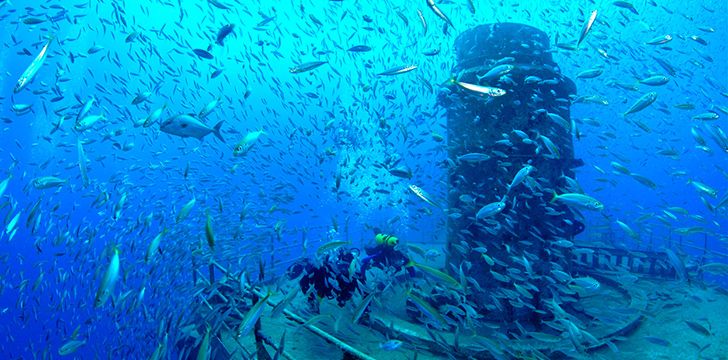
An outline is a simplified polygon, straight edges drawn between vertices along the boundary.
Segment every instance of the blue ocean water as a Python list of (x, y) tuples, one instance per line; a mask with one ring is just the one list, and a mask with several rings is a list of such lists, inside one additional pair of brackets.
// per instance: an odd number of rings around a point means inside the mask
[[(728, 53), (725, 37), (727, 4), (722, 1), (633, 1), (633, 12), (623, 2), (441, 1), (436, 5), (453, 24), (449, 27), (426, 2), (299, 1), (250, 3), (239, 1), (0, 1), (2, 37), (0, 180), (8, 183), (0, 196), (0, 215), (4, 220), (0, 238), (0, 351), (4, 358), (58, 358), (59, 348), (73, 338), (86, 341), (71, 357), (149, 358), (165, 335), (176, 339), (197, 298), (194, 278), (207, 276), (211, 258), (232, 274), (244, 274), (274, 282), (295, 259), (315, 256), (319, 246), (338, 239), (363, 250), (372, 240), (375, 227), (409, 242), (446, 252), (449, 162), (446, 112), (436, 99), (454, 74), (454, 40), (460, 32), (484, 23), (516, 22), (538, 27), (549, 36), (555, 63), (576, 84), (577, 94), (571, 107), (575, 154), (585, 164), (574, 171), (582, 189), (605, 205), (602, 212), (584, 212), (585, 231), (576, 240), (635, 250), (674, 249), (687, 264), (727, 262), (728, 156)], [(98, 307), (93, 303), (116, 248), (120, 263), (119, 279), (108, 300)], [(642, 111), (623, 115), (643, 94), (654, 91), (658, 99)], [(581, 45), (574, 46), (585, 22), (595, 8), (599, 14)], [(411, 183), (425, 190), (443, 209), (427, 204), (410, 191)], [(33, 63), (38, 66), (28, 84), (15, 93), (20, 78)], [(656, 74), (670, 78), (666, 85), (652, 86), (638, 82)], [(417, 69), (392, 76), (378, 75), (392, 68), (413, 65)], [(45, 187), (33, 181), (54, 176), (61, 183)], [(721, 274), (705, 274), (706, 280), (728, 286)], [(326, 62), (310, 70), (297, 72), (296, 67), (316, 61)], [(232, 33), (218, 42), (221, 27), (233, 24)], [(597, 77), (577, 76), (590, 68), (603, 70)], [(162, 130), (168, 120), (184, 137)], [(150, 243), (162, 233), (158, 250), (150, 252)], [(411, 177), (391, 174), (396, 167), (410, 171)], [(179, 216), (184, 206), (195, 199), (188, 216)], [(633, 238), (615, 221), (620, 221), (638, 234)], [(211, 129), (221, 121), (221, 142)], [(98, 120), (84, 129), (83, 120)], [(615, 162), (630, 170), (621, 174)]]

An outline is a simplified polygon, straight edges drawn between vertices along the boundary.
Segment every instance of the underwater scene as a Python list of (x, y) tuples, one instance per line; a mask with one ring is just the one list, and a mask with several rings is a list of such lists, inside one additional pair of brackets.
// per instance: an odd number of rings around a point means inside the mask
[(0, 359), (728, 359), (728, 20), (725, 0), (536, 1), (526, 0), (315, 0), (269, 1), (209, 0), (0, 0), (0, 220)]

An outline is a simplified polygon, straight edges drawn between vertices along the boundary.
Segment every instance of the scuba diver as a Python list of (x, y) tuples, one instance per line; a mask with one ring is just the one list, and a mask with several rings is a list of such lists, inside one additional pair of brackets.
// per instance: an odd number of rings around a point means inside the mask
[[(394, 236), (385, 234), (375, 229), (375, 246), (365, 248), (366, 256), (359, 260), (360, 250), (356, 249), (339, 248), (326, 254), (322, 261), (320, 266), (316, 266), (310, 259), (303, 259), (290, 266), (287, 271), (287, 277), (291, 280), (301, 277), (299, 281), (302, 292), (307, 295), (309, 302), (312, 306), (314, 311), (317, 311), (319, 300), (324, 298), (337, 300), (337, 304), (342, 308), (352, 298), (355, 291), (359, 289), (359, 285), (366, 283), (366, 271), (372, 267), (376, 267), (386, 271), (393, 269), (393, 273), (399, 272), (402, 268), (405, 268), (409, 260), (404, 253), (396, 249), (400, 239)], [(413, 270), (410, 266), (408, 270), (412, 276)]]
[(407, 266), (409, 259), (405, 254), (397, 249), (400, 240), (394, 236), (382, 233), (379, 229), (375, 228), (375, 246), (365, 248), (367, 255), (361, 262), (362, 272), (371, 267), (376, 267), (386, 271), (391, 268), (397, 273), (403, 268), (407, 267), (409, 273), (414, 277), (414, 270)]
[(359, 282), (364, 280), (356, 273), (350, 273), (349, 268), (358, 256), (358, 250), (340, 248), (330, 253), (326, 254), (320, 266), (316, 266), (310, 259), (303, 259), (290, 266), (287, 271), (287, 277), (291, 280), (295, 279), (303, 275), (299, 281), (300, 286), (303, 293), (307, 294), (309, 302), (317, 308), (318, 303), (317, 299), (321, 299), (325, 298), (332, 299), (336, 298), (338, 305), (342, 308), (348, 300), (352, 298), (354, 291), (359, 288)]

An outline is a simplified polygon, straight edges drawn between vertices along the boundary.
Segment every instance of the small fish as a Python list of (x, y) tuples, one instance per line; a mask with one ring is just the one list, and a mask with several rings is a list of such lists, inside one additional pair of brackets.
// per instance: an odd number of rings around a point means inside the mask
[(34, 25), (42, 23), (46, 21), (47, 20), (39, 18), (31, 17), (27, 17), (23, 19), (22, 22), (27, 25)]
[(688, 37), (690, 38), (690, 39), (702, 45), (706, 46), (708, 45), (707, 41), (700, 37), (696, 35), (692, 35)]
[(283, 300), (281, 300), (278, 304), (274, 306), (271, 312), (271, 318), (275, 318), (281, 314), (297, 295), (300, 291), (300, 288), (294, 287), (289, 290), (289, 291), (285, 296)]
[(151, 113), (146, 118), (143, 123), (143, 127), (147, 128), (150, 127), (156, 123), (160, 118), (167, 106), (166, 102), (163, 106), (156, 109)]
[(88, 112), (89, 112), (95, 101), (95, 97), (92, 96), (91, 98), (84, 103), (84, 105), (77, 115), (76, 119), (76, 123), (78, 123), (80, 119), (81, 119), (86, 116)]
[(675, 76), (677, 73), (676, 69), (669, 63), (665, 60), (659, 57), (653, 57), (654, 60), (671, 76)]
[(139, 32), (132, 32), (125, 38), (125, 42), (128, 43), (130, 43), (134, 41), (140, 34)]
[(213, 79), (217, 77), (222, 73), (224, 69), (222, 68), (218, 68), (220, 69), (216, 69), (212, 74), (211, 72), (210, 78)]
[(379, 348), (385, 350), (390, 351), (395, 350), (400, 347), (403, 343), (402, 341), (394, 339), (384, 342), (379, 344)]
[(206, 215), (206, 218), (205, 233), (208, 245), (210, 249), (214, 251), (215, 243), (215, 237), (214, 232), (212, 228), (211, 219), (208, 211)]
[(707, 112), (701, 114), (695, 115), (691, 118), (694, 120), (709, 121), (716, 120), (720, 118), (719, 114), (715, 112)]
[(442, 209), (442, 207), (433, 201), (431, 199), (430, 195), (426, 193), (426, 192), (417, 186), (413, 184), (410, 184), (409, 187), (410, 190), (427, 203), (438, 208)]
[(413, 175), (411, 170), (405, 166), (398, 166), (400, 167), (393, 168), (388, 170), (391, 175), (407, 179), (411, 179)]
[(406, 265), (406, 267), (414, 267), (428, 274), (453, 288), (458, 289), (462, 289), (463, 285), (454, 278), (446, 273), (432, 267), (422, 264), (416, 262), (411, 259)]
[(196, 358), (196, 360), (208, 360), (210, 357), (210, 335), (211, 329), (208, 325), (206, 331), (206, 332), (204, 337), (200, 344)]
[(672, 41), (673, 37), (672, 36), (668, 34), (668, 35), (659, 36), (654, 38), (646, 43), (646, 44), (651, 45), (661, 45), (666, 43)]
[(428, 56), (434, 56), (439, 54), (440, 53), (440, 49), (438, 48), (436, 49), (434, 49), (423, 52), (423, 55)]
[(201, 58), (208, 59), (213, 59), (213, 55), (209, 52), (207, 50), (201, 49), (193, 49), (193, 53), (199, 57)]
[(613, 4), (618, 7), (626, 9), (630, 11), (636, 15), (639, 15), (638, 11), (635, 8), (631, 3), (624, 1), (617, 1), (613, 2)]
[(203, 119), (207, 117), (217, 106), (222, 98), (218, 97), (217, 98), (211, 101), (198, 113), (197, 118), (199, 119)]
[(711, 336), (712, 334), (709, 330), (702, 325), (696, 322), (685, 320), (685, 323), (694, 331), (702, 335), (707, 336)]
[(60, 355), (64, 356), (69, 355), (75, 352), (82, 346), (86, 344), (87, 340), (70, 340), (61, 346), (58, 351), (59, 355)]
[(30, 112), (32, 107), (32, 104), (13, 104), (12, 106), (12, 110), (15, 114), (20, 115), (26, 114)]
[(6, 226), (5, 234), (9, 234), (13, 233), (14, 230), (16, 230), (16, 226), (20, 217), (21, 213), (19, 211)]
[(595, 78), (599, 76), (604, 72), (602, 71), (604, 70), (596, 68), (598, 69), (589, 69), (581, 72), (577, 74), (576, 78), (583, 78), (588, 79)]
[(627, 235), (636, 240), (639, 238), (639, 235), (626, 224), (620, 220), (616, 220), (617, 225), (624, 231)]
[(515, 69), (515, 65), (505, 64), (501, 64), (496, 66), (495, 66), (489, 70), (482, 76), (476, 75), (479, 82), (484, 81), (489, 83), (495, 81), (499, 80), (499, 78), (509, 73)]
[(357, 45), (348, 49), (347, 51), (352, 52), (367, 52), (371, 51), (371, 47), (364, 45)]
[(145, 263), (148, 264), (154, 255), (154, 254), (158, 252), (160, 243), (167, 231), (165, 227), (160, 233), (155, 236), (155, 237), (150, 243), (147, 250), (145, 257)]
[(45, 176), (43, 177), (35, 178), (32, 182), (33, 186), (37, 189), (47, 189), (55, 187), (59, 187), (68, 182), (66, 180), (51, 176)]
[(43, 64), (47, 56), (47, 52), (48, 48), (52, 41), (53, 41), (54, 37), (50, 37), (46, 43), (36, 57), (26, 69), (18, 80), (13, 90), (14, 93), (18, 93), (22, 90), (29, 84), (36, 74), (39, 69)]
[(258, 320), (262, 314), (264, 308), (263, 307), (267, 302), (271, 296), (271, 292), (268, 292), (266, 296), (258, 300), (258, 302), (254, 304), (245, 316), (243, 320), (237, 330), (236, 335), (238, 338), (246, 335), (252, 330), (255, 324)]
[(406, 293), (407, 298), (414, 303), (419, 310), (429, 318), (435, 322), (439, 327), (445, 326), (446, 322), (443, 316), (426, 301), (417, 296), (413, 294), (410, 288)]
[(669, 78), (665, 76), (661, 75), (656, 75), (638, 81), (642, 84), (643, 84), (651, 86), (660, 86), (665, 84), (669, 82)]
[(476, 220), (481, 220), (486, 218), (491, 217), (503, 211), (506, 207), (505, 196), (501, 201), (488, 204), (482, 207), (476, 214)]
[(88, 49), (88, 54), (94, 54), (99, 52), (103, 50), (104, 48), (104, 47), (99, 45), (95, 45)]
[(658, 337), (652, 336), (644, 336), (643, 338), (647, 341), (653, 344), (654, 344), (667, 347), (671, 346), (671, 343), (667, 340)]
[(328, 63), (328, 61), (313, 61), (311, 62), (310, 62), (299, 64), (289, 69), (289, 72), (294, 74), (306, 72), (313, 70), (323, 65)]
[(147, 100), (152, 94), (152, 92), (148, 91), (146, 92), (138, 93), (132, 101), (132, 105), (137, 105)]
[(217, 34), (216, 40), (216, 44), (223, 46), (223, 42), (226, 37), (234, 30), (235, 25), (233, 24), (228, 24), (221, 27)]
[(115, 205), (114, 207), (112, 216), (113, 220), (117, 221), (121, 218), (121, 214), (125, 206), (127, 199), (127, 194), (123, 193), (119, 200)]
[(362, 316), (371, 302), (375, 294), (376, 293), (369, 293), (359, 304), (356, 308), (352, 319), (352, 324), (356, 324)]
[(331, 241), (319, 247), (316, 252), (319, 257), (326, 253), (327, 252), (349, 244), (349, 242), (345, 241), (338, 241), (334, 240), (336, 241)]
[(571, 129), (571, 123), (558, 114), (547, 112), (546, 114), (549, 119), (553, 122), (558, 125), (562, 128), (568, 131), (572, 130)]
[(257, 141), (260, 136), (265, 134), (264, 130), (249, 132), (240, 142), (236, 144), (233, 150), (233, 156), (237, 157), (241, 157), (247, 154), (252, 148)]
[(657, 97), (657, 92), (650, 92), (645, 94), (636, 101), (623, 115), (624, 116), (638, 112), (646, 108), (656, 101)]
[(8, 186), (11, 176), (8, 176), (6, 179), (1, 182), (0, 183), (0, 197), (1, 199)]
[(664, 251), (668, 258), (670, 266), (675, 270), (675, 275), (679, 281), (683, 281), (687, 278), (688, 274), (683, 261), (676, 253), (669, 248), (665, 248)]
[(82, 179), (83, 187), (88, 187), (89, 183), (89, 178), (87, 173), (86, 158), (82, 143), (80, 136), (77, 140), (77, 151), (79, 166), (81, 174)]
[(590, 291), (594, 291), (600, 289), (600, 283), (596, 279), (589, 277), (580, 277), (571, 279), (571, 283), (575, 286), (582, 289)]
[(586, 37), (592, 27), (597, 15), (597, 10), (593, 10), (590, 15), (589, 18), (584, 24), (581, 30), (580, 36), (577, 42), (576, 48), (577, 46), (577, 49), (580, 44)]
[(219, 9), (224, 10), (230, 10), (230, 7), (227, 5), (217, 0), (208, 0), (208, 3), (213, 6)]
[(544, 135), (539, 135), (539, 139), (543, 142), (545, 147), (547, 148), (550, 153), (551, 154), (547, 157), (550, 158), (560, 158), (560, 150), (558, 146), (548, 137)]
[(716, 189), (700, 182), (692, 180), (688, 180), (688, 184), (692, 184), (694, 188), (700, 192), (712, 197), (712, 198), (716, 198), (718, 193)]
[(178, 224), (184, 220), (189, 214), (194, 206), (196, 202), (196, 198), (194, 196), (193, 199), (192, 199), (185, 204), (180, 210), (176, 217), (176, 223)]
[(426, 2), (428, 6), (436, 15), (437, 16), (447, 23), (450, 27), (454, 28), (454, 27), (451, 21), (437, 6), (434, 2), (434, 0), (426, 0)]
[(657, 186), (658, 185), (648, 178), (642, 175), (635, 173), (630, 173), (629, 175), (634, 179), (640, 183), (654, 190)]
[(524, 167), (520, 169), (514, 177), (510, 184), (509, 183), (507, 194), (516, 186), (525, 180), (525, 179), (535, 168), (531, 165), (525, 165)]
[(90, 115), (86, 116), (76, 123), (73, 129), (78, 132), (83, 132), (91, 128), (94, 124), (98, 122), (106, 119), (102, 113), (101, 115)]
[(426, 35), (428, 27), (425, 19), (421, 11), (422, 10), (417, 9), (418, 18), (419, 18), (423, 27), (423, 35)]
[(94, 303), (96, 308), (103, 306), (110, 296), (117, 281), (119, 276), (120, 263), (119, 258), (119, 250), (114, 246), (112, 258), (106, 271), (96, 294)]
[(469, 153), (457, 157), (457, 160), (460, 162), (477, 163), (489, 160), (491, 158), (489, 155), (482, 153)]
[(600, 211), (604, 209), (604, 205), (597, 200), (589, 196), (584, 194), (574, 193), (567, 193), (559, 195), (555, 193), (551, 201), (552, 203), (557, 202), (563, 203), (570, 206), (591, 210)]
[(377, 74), (379, 76), (392, 76), (401, 74), (409, 72), (414, 70), (417, 69), (417, 65), (412, 64), (414, 65), (404, 65), (391, 68)]
[(487, 95), (493, 97), (497, 97), (505, 95), (506, 91), (500, 88), (494, 87), (477, 85), (453, 80), (454, 83), (467, 90), (481, 94)]

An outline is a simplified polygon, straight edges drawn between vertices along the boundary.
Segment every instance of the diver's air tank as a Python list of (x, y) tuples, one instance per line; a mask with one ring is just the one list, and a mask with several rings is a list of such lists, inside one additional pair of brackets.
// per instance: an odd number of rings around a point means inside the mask
[[(583, 229), (577, 215), (563, 205), (551, 203), (555, 189), (563, 190), (565, 176), (573, 177), (574, 157), (570, 113), (571, 97), (577, 92), (574, 83), (563, 75), (552, 58), (548, 35), (532, 26), (510, 23), (479, 25), (460, 34), (455, 41), (456, 64), (452, 71), (454, 80), (438, 97), (438, 103), (446, 108), (448, 135), (448, 151), (451, 167), (449, 175), (448, 264), (450, 271), (463, 273), (477, 281), (479, 286), (468, 286), (472, 295), (471, 303), (481, 304), (480, 313), (495, 318), (530, 320), (536, 325), (545, 305), (540, 292), (550, 285), (538, 274), (547, 274), (555, 268), (567, 267), (568, 260), (550, 250), (555, 242), (568, 247), (568, 240)], [(467, 84), (494, 87), (507, 91), (504, 95), (495, 97), (467, 88)], [(534, 166), (530, 176), (509, 191), (509, 186), (517, 173), (527, 165)], [(502, 211), (483, 211), (492, 215), (476, 218), (476, 214), (483, 206), (500, 202), (506, 204)]]

